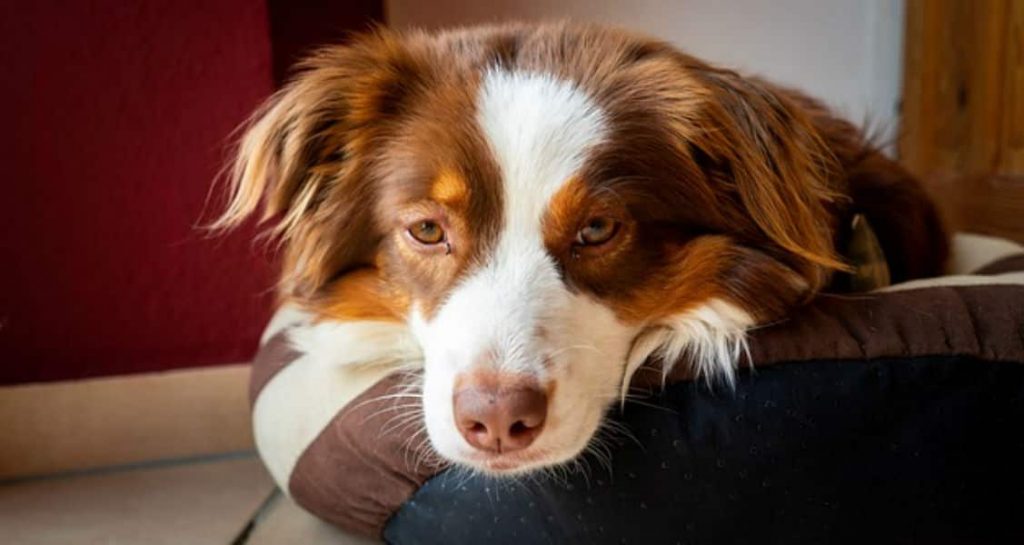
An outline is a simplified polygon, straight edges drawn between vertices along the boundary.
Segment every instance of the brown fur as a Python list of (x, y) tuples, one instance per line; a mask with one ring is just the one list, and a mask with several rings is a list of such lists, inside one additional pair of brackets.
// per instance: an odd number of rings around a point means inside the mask
[[(557, 74), (587, 91), (606, 113), (613, 134), (554, 200), (544, 221), (545, 241), (572, 289), (588, 292), (612, 306), (623, 320), (642, 323), (682, 311), (715, 296), (733, 302), (761, 321), (773, 320), (827, 286), (835, 273), (849, 269), (837, 252), (853, 213), (864, 213), (877, 229), (896, 281), (939, 273), (947, 251), (941, 222), (918, 184), (901, 167), (870, 146), (856, 129), (804, 95), (706, 64), (656, 40), (597, 26), (556, 24), (486, 27), (438, 34), (378, 32), (360, 37), (348, 46), (326, 48), (309, 59), (294, 80), (259, 111), (241, 143), (232, 181), (230, 205), (218, 225), (233, 226), (260, 208), (285, 248), (282, 294), (332, 317), (401, 319), (408, 304), (417, 304), (430, 316), (458, 280), (482, 262), (500, 233), (503, 182), (472, 115), (482, 72), (489, 67)], [(623, 225), (613, 242), (596, 248), (577, 248), (572, 242), (583, 221), (595, 215), (614, 217)], [(449, 237), (450, 249), (416, 247), (403, 237), (405, 225), (426, 217), (440, 222)]]

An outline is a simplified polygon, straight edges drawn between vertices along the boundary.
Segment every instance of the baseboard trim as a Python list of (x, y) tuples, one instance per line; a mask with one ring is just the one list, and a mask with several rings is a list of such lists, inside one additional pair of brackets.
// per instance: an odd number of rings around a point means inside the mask
[(196, 369), (75, 381), (0, 387), (0, 480), (6, 480), (154, 461), (217, 455), (253, 449), (247, 386), (250, 369), (248, 363)]

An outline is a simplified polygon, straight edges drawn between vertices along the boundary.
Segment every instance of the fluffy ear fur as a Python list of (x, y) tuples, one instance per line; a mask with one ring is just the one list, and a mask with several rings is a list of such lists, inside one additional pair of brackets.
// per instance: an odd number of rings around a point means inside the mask
[(322, 49), (303, 62), (296, 77), (275, 95), (252, 117), (239, 143), (229, 181), (229, 202), (213, 228), (232, 228), (259, 211), (260, 221), (272, 223), (268, 233), (279, 241), (285, 253), (281, 288), (283, 295), (305, 299), (315, 296), (331, 278), (367, 263), (378, 241), (372, 215), (375, 193), (367, 168), (371, 148), (389, 112), (412, 82), (403, 77), (402, 65), (410, 62), (397, 40), (384, 31), (360, 37), (352, 45)]
[(764, 236), (790, 256), (777, 256), (798, 271), (807, 281), (813, 293), (825, 283), (831, 270), (847, 268), (834, 251), (832, 216), (828, 211), (841, 194), (829, 184), (839, 183), (839, 165), (819, 133), (798, 106), (766, 85), (728, 71), (705, 67), (695, 72), (711, 91), (697, 125), (704, 135), (694, 144), (705, 159), (705, 167), (725, 171), (714, 174), (732, 182), (737, 195)]

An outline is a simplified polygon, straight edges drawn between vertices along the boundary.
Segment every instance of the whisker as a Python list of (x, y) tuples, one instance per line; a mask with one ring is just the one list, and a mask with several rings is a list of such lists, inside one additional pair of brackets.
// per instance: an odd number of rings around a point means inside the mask
[(554, 358), (570, 350), (587, 350), (600, 355), (605, 353), (593, 345), (587, 345), (581, 344), (579, 345), (572, 345), (561, 347), (551, 352), (548, 356)]
[(390, 412), (399, 412), (398, 417), (407, 414), (406, 410), (416, 410), (422, 407), (420, 404), (407, 404), (405, 405), (387, 406), (371, 413), (363, 418), (360, 422), (360, 425), (364, 425), (371, 420), (375, 418), (386, 414)]
[[(421, 422), (423, 418), (423, 414), (421, 410), (418, 412), (400, 415), (402, 419), (393, 418), (383, 425), (381, 430), (378, 436), (381, 437), (389, 434), (393, 432), (398, 432), (410, 427)], [(392, 420), (396, 420), (398, 421), (392, 424)]]

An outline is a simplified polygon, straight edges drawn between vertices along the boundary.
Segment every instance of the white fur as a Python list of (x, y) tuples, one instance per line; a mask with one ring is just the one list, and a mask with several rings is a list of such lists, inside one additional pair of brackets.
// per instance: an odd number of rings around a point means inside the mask
[(693, 362), (697, 376), (702, 377), (710, 381), (720, 379), (733, 386), (735, 378), (735, 369), (740, 357), (747, 350), (746, 330), (755, 324), (753, 318), (742, 309), (720, 299), (714, 299), (692, 310), (671, 317), (646, 330), (635, 342), (627, 361), (621, 393), (624, 398), (632, 374), (650, 357), (655, 355), (668, 364), (662, 370), (667, 374), (675, 362), (684, 360)]
[[(610, 403), (615, 399), (625, 359), (637, 329), (621, 324), (609, 309), (587, 297), (568, 293), (556, 277), (541, 274), (538, 282), (507, 283), (498, 288), (485, 276), (475, 276), (457, 289), (449, 303), (429, 322), (416, 313), (412, 329), (424, 345), (425, 365), (423, 392), (425, 421), (435, 449), (450, 459), (465, 460), (472, 451), (456, 430), (452, 411), (453, 384), (458, 374), (474, 368), (486, 367), (535, 376), (542, 384), (553, 380), (559, 385), (550, 401), (545, 429), (532, 448), (546, 453), (544, 462), (521, 467), (522, 469), (561, 462), (572, 458), (586, 446)], [(533, 334), (537, 326), (546, 327), (547, 333), (542, 340)]]
[(557, 79), (552, 75), (503, 71), (494, 69), (485, 74), (479, 99), (477, 120), (487, 139), (501, 171), (504, 186), (506, 238), (528, 238), (531, 243), (540, 243), (540, 221), (553, 195), (580, 169), (589, 151), (604, 140), (608, 131), (605, 116), (599, 108), (587, 95), (570, 83)]
[(312, 363), (328, 366), (393, 364), (403, 362), (407, 366), (417, 366), (421, 364), (422, 358), (420, 347), (407, 326), (403, 324), (383, 321), (365, 321), (345, 322), (325, 321), (293, 329), (289, 335), (289, 339), (296, 350), (308, 355)]

